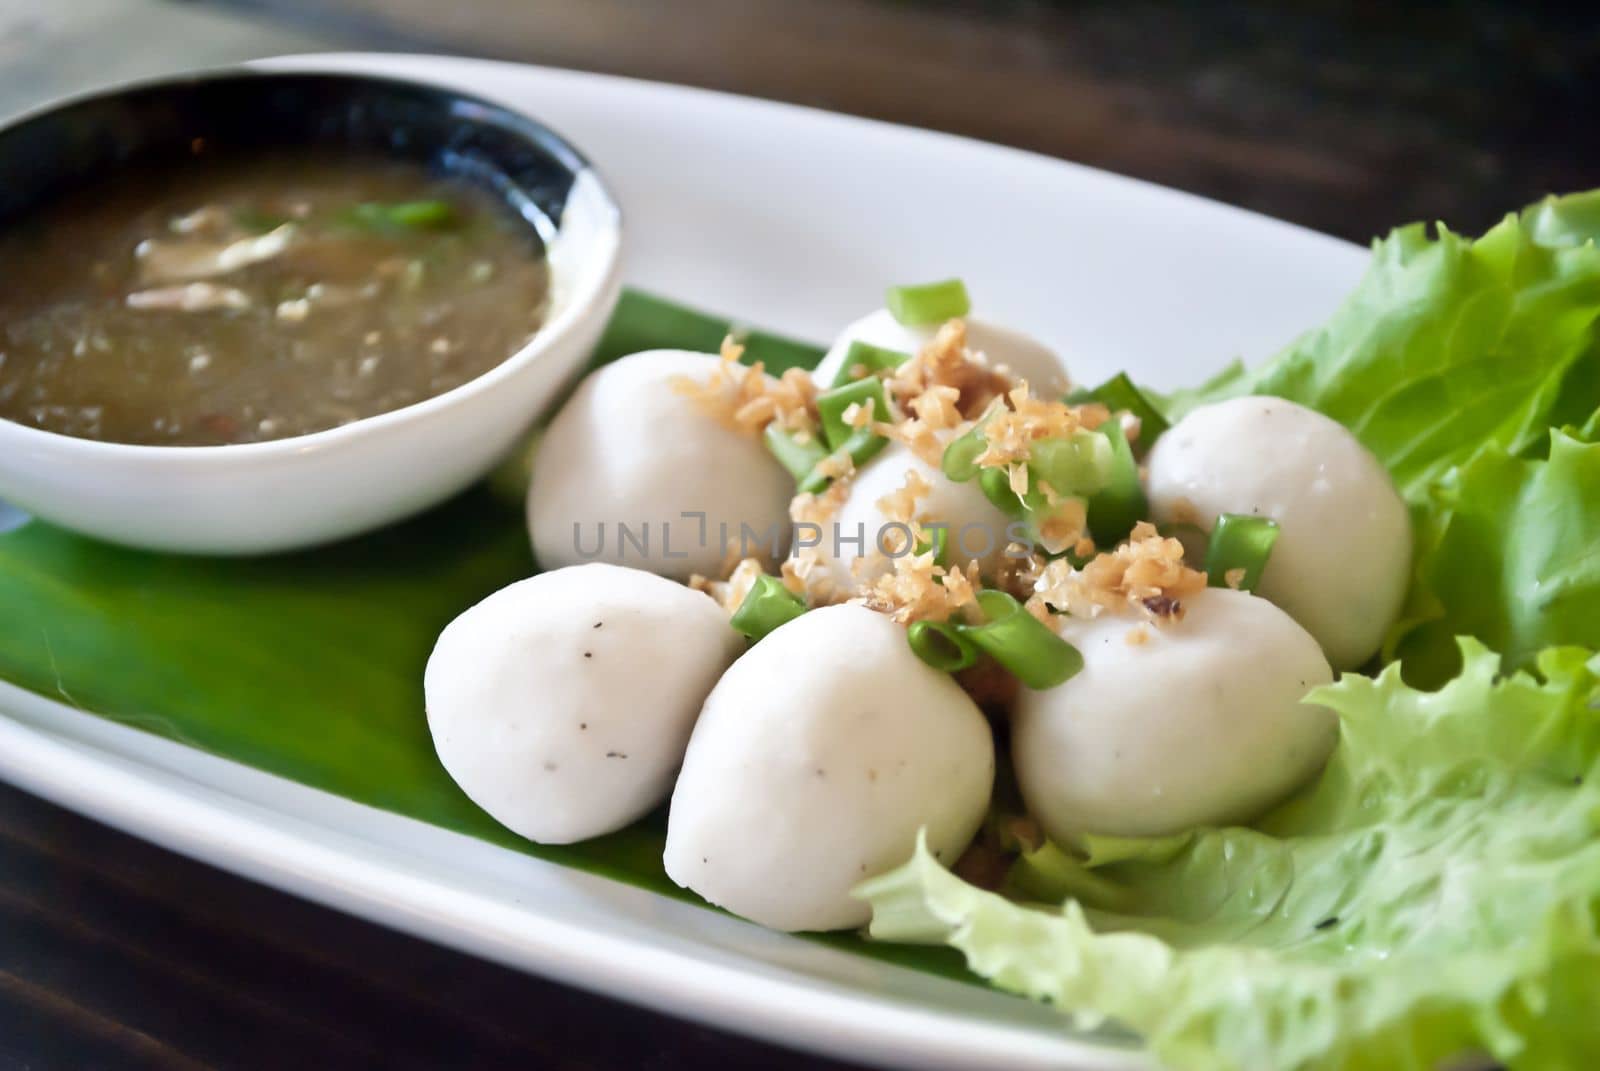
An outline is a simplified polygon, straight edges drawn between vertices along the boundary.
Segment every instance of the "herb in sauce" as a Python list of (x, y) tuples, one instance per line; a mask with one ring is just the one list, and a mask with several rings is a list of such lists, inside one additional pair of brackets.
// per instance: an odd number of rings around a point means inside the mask
[(315, 432), (422, 401), (480, 376), (519, 349), (543, 321), (548, 291), (547, 267), (532, 231), (485, 191), (402, 163), (345, 155), (281, 155), (187, 161), (180, 166), (119, 174), (113, 183), (75, 192), (0, 231), (0, 418), (79, 437), (140, 444), (209, 445), (270, 440)]

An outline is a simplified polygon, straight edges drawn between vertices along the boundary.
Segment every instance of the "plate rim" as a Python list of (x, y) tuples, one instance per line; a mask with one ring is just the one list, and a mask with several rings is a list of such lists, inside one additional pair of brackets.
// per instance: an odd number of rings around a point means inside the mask
[[(893, 1067), (1083, 1068), (1087, 1071), (1149, 1071), (1151, 1064), (1142, 1049), (976, 1019), (963, 1022), (955, 1047), (938, 1011), (888, 996), (836, 991), (833, 983), (804, 976), (765, 978), (731, 965), (711, 964), (542, 914), (532, 904), (516, 909), (403, 862), (392, 849), (354, 833), (310, 821), (153, 765), (145, 765), (81, 739), (59, 738), (23, 722), (17, 714), (94, 719), (97, 733), (143, 738), (151, 735), (0, 680), (0, 777), (16, 787), (181, 855), (377, 924), (554, 981), (759, 1040), (854, 1062)], [(208, 759), (350, 807), (374, 809), (226, 758), (201, 752)], [(304, 833), (315, 829), (342, 842), (337, 850)], [(399, 821), (437, 830), (426, 822), (381, 812)], [(565, 870), (560, 864), (530, 858), (530, 862)]]
[[(530, 903), (516, 909), (404, 861), (389, 847), (355, 833), (280, 810), (80, 737), (34, 725), (38, 719), (94, 718), (108, 739), (149, 738), (144, 731), (79, 711), (65, 703), (0, 681), (0, 778), (40, 797), (178, 853), (357, 917), (542, 977), (760, 1040), (857, 1062), (913, 1067), (1077, 1068), (1081, 1071), (1140, 1071), (1154, 1067), (1146, 1051), (1106, 1039), (1077, 1037), (1032, 1026), (969, 1018), (955, 1025), (933, 1008), (794, 972), (767, 978), (733, 964), (706, 963), (662, 948), (642, 949), (626, 935), (610, 935), (541, 913)], [(960, 151), (999, 152), (1137, 186), (1146, 194), (1173, 197), (1325, 245), (1331, 255), (1365, 255), (1360, 247), (1308, 228), (1181, 190), (1009, 146), (791, 103), (629, 77), (507, 62), (409, 53), (338, 52), (289, 55), (248, 62), (242, 67), (389, 71), (421, 81), (459, 82), (457, 71), (522, 72), (631, 87), (638, 92), (683, 94), (869, 127), (884, 132), (960, 143)], [(364, 806), (203, 751), (208, 758), (356, 808)], [(306, 834), (315, 829), (342, 842), (340, 851)]]

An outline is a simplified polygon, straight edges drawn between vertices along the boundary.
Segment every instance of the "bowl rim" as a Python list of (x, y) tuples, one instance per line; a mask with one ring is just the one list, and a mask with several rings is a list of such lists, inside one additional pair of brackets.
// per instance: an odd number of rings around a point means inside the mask
[(459, 101), (506, 112), (531, 125), (544, 144), (573, 168), (573, 190), (586, 183), (609, 217), (602, 263), (597, 268), (598, 283), (576, 294), (535, 330), (529, 340), (486, 371), (440, 394), (335, 427), (293, 436), (248, 443), (193, 445), (126, 443), (86, 438), (29, 426), (0, 416), (0, 442), (23, 450), (30, 447), (83, 454), (86, 459), (188, 463), (214, 465), (320, 452), (409, 423), (418, 422), (489, 391), (531, 363), (575, 327), (596, 300), (602, 300), (622, 263), (624, 224), (623, 211), (609, 183), (581, 149), (538, 116), (516, 105), (459, 88), (450, 82), (355, 71), (332, 64), (280, 70), (238, 63), (130, 80), (62, 96), (14, 114), (0, 122), (0, 134), (58, 112), (144, 90), (202, 85), (223, 79), (264, 82), (323, 77), (346, 81), (442, 92)]

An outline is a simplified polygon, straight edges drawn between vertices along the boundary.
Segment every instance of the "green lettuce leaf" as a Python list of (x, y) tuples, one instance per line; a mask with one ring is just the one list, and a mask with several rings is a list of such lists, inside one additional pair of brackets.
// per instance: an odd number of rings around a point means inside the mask
[(1553, 431), (1547, 459), (1520, 458), (1493, 444), (1441, 480), (1431, 492), (1431, 516), (1419, 533), (1416, 576), (1407, 610), (1390, 643), (1390, 655), (1404, 661), (1408, 681), (1435, 686), (1452, 676), (1459, 664), (1453, 635), (1470, 634), (1502, 654), (1507, 669), (1530, 667), (1540, 649), (1556, 645), (1579, 645), (1600, 650), (1600, 445), (1584, 442), (1563, 431)]
[(961, 882), (921, 849), (909, 864), (858, 889), (874, 908), (871, 935), (885, 940), (948, 943), (964, 953), (971, 968), (1001, 988), (1057, 1004), (1083, 1026), (1110, 1021), (1143, 1033), (1157, 1056), (1174, 1067), (1236, 1069), (1317, 1067), (1422, 1071), (1466, 1052), (1486, 1052), (1514, 1068), (1587, 1069), (1600, 1065), (1600, 713), (1596, 708), (1598, 660), (1578, 648), (1546, 651), (1532, 674), (1498, 678), (1500, 658), (1475, 641), (1463, 640), (1461, 675), (1437, 693), (1412, 690), (1392, 666), (1376, 679), (1351, 674), (1310, 697), (1341, 715), (1342, 743), (1317, 783), (1252, 829), (1217, 829), (1153, 841), (1096, 841), (1082, 854), (1048, 848), (1018, 865), (1014, 889), (1053, 906), (1027, 906)]
[(1539, 444), (1551, 423), (1581, 422), (1593, 410), (1600, 369), (1593, 328), (1600, 313), (1600, 251), (1593, 240), (1600, 229), (1600, 193), (1592, 192), (1542, 201), (1472, 241), (1440, 226), (1432, 237), (1422, 223), (1399, 228), (1374, 245), (1372, 263), (1356, 289), (1328, 321), (1258, 369), (1245, 373), (1234, 367), (1205, 386), (1173, 396), (1175, 416), (1199, 404), (1247, 393), (1276, 395), (1314, 408), (1350, 427), (1390, 471), (1407, 499), (1422, 502), (1431, 482), (1490, 442), (1514, 453)]

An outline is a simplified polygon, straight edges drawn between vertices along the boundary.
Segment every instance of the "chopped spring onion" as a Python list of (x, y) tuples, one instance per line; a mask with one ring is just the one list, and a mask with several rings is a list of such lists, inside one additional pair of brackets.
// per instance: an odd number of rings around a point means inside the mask
[(1005, 404), (1002, 399), (995, 399), (968, 431), (948, 444), (941, 458), (941, 468), (945, 476), (955, 482), (967, 482), (980, 474), (977, 459), (987, 448), (985, 429), (991, 418), (1003, 409)]
[(1027, 687), (1038, 690), (1054, 687), (1076, 675), (1083, 668), (1083, 658), (1078, 650), (1033, 616), (1012, 595), (996, 590), (984, 590), (977, 595), (979, 607), (987, 620), (983, 624), (958, 626), (963, 636), (989, 655)]
[(1086, 554), (1079, 554), (1075, 547), (1067, 547), (1058, 557), (1063, 558), (1075, 569), (1082, 569), (1098, 555), (1098, 548), (1091, 548)]
[[(862, 378), (892, 369), (909, 359), (910, 355), (904, 352), (876, 346), (858, 340), (851, 343), (844, 361), (831, 386), (840, 387)], [(861, 377), (854, 375), (857, 368), (864, 369)]]
[(888, 444), (888, 439), (867, 429), (861, 429), (853, 434), (841, 448), (851, 459), (853, 466), (858, 468), (877, 454)]
[(807, 494), (818, 494), (827, 488), (832, 481), (832, 477), (825, 475), (819, 470), (815, 468), (797, 482), (797, 492)]
[(853, 428), (844, 415), (852, 405), (866, 406), (870, 401), (873, 421), (887, 420), (891, 418), (882, 382), (874, 376), (823, 392), (816, 400), (824, 437), (832, 450), (846, 452), (858, 466), (871, 458), (886, 445), (888, 440), (868, 427)]
[[(1039, 481), (1046, 481), (1059, 496), (1089, 496), (1099, 491), (1107, 485), (1112, 474), (1114, 454), (1112, 444), (1107, 437), (1096, 432), (1080, 430), (1067, 437), (1041, 440), (1031, 445), (1028, 466), (1033, 479), (1030, 483), (1030, 495), (1036, 490)], [(1042, 492), (1030, 505), (1037, 508), (1045, 503)]]
[(1093, 402), (1104, 404), (1112, 413), (1129, 412), (1140, 421), (1139, 445), (1146, 450), (1171, 426), (1167, 419), (1125, 373), (1118, 374), (1092, 390), (1074, 391), (1066, 400), (1070, 404), (1078, 405)]
[(763, 433), (763, 440), (768, 450), (794, 477), (802, 492), (816, 492), (826, 485), (827, 479), (816, 472), (816, 465), (828, 455), (828, 448), (814, 434), (806, 434), (803, 439), (796, 433), (782, 427), (777, 421), (769, 423)]
[[(1275, 521), (1259, 516), (1223, 513), (1219, 516), (1211, 533), (1205, 568), (1212, 587), (1234, 587), (1246, 591), (1253, 591), (1259, 582), (1279, 533), (1279, 527)], [(1230, 573), (1234, 577), (1235, 583), (1229, 583)]]
[(1020, 517), (1025, 513), (1025, 505), (1011, 488), (1009, 473), (1005, 468), (984, 468), (979, 474), (978, 481), (981, 489), (990, 502), (1009, 516)]
[(977, 459), (988, 446), (983, 433), (982, 422), (949, 443), (941, 457), (941, 469), (948, 478), (956, 482), (967, 482), (979, 474)]
[(909, 326), (917, 326), (941, 323), (946, 320), (966, 316), (970, 310), (970, 302), (964, 283), (958, 278), (926, 284), (892, 287), (886, 293), (886, 304), (890, 312), (899, 323)]
[(438, 229), (453, 226), (457, 221), (457, 213), (449, 202), (441, 200), (424, 200), (395, 203), (364, 202), (355, 206), (347, 215), (347, 221), (373, 229)]
[(819, 395), (816, 402), (825, 440), (830, 448), (839, 449), (861, 429), (854, 428), (844, 416), (852, 405), (866, 406), (870, 402), (872, 406), (872, 419), (879, 422), (890, 418), (883, 384), (875, 378), (867, 378), (834, 388)]
[(755, 643), (784, 624), (802, 615), (807, 609), (804, 600), (786, 588), (780, 580), (769, 575), (761, 575), (730, 619), (731, 626)]
[(932, 534), (929, 539), (919, 540), (914, 549), (915, 556), (920, 556), (926, 554), (931, 550), (934, 557), (934, 564), (942, 567), (947, 564), (947, 551), (949, 530), (948, 525), (940, 525), (933, 527), (929, 527), (924, 530)]
[(975, 664), (979, 656), (979, 650), (962, 632), (959, 628), (948, 623), (920, 621), (911, 625), (908, 631), (908, 640), (913, 651), (921, 660), (936, 669), (946, 672), (958, 672)]
[(1109, 478), (1104, 487), (1090, 497), (1087, 504), (1087, 517), (1091, 536), (1099, 546), (1111, 547), (1128, 535), (1136, 523), (1148, 515), (1147, 502), (1139, 477), (1138, 465), (1120, 422), (1112, 419), (1097, 431), (1111, 446), (1111, 460)]

